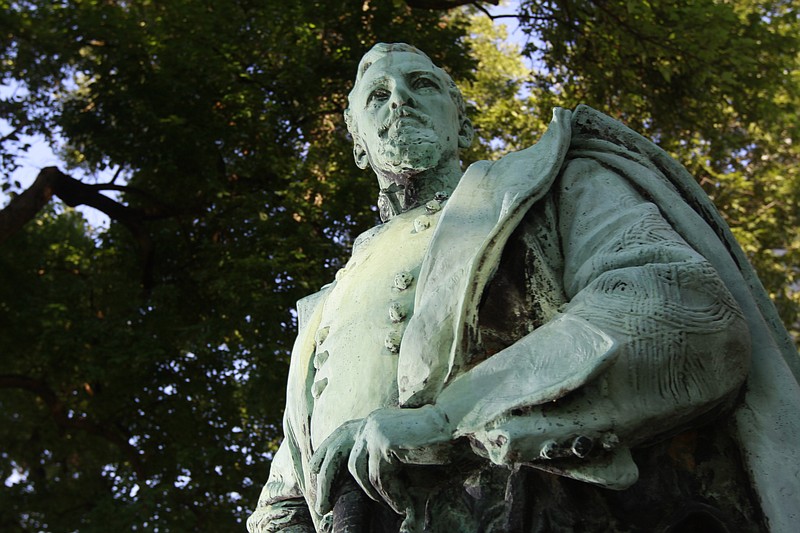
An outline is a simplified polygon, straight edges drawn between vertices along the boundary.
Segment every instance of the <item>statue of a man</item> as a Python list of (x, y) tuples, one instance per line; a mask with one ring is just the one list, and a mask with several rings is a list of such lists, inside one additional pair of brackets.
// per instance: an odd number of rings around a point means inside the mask
[(591, 108), (555, 109), (553, 123), (538, 144), (494, 162), (478, 162), (462, 173), (458, 151), (470, 145), (473, 133), (461, 95), (450, 77), (418, 49), (404, 44), (378, 44), (363, 57), (345, 114), (359, 168), (370, 166), (378, 177), (381, 224), (357, 238), (351, 258), (333, 283), (298, 303), (299, 332), (292, 356), (282, 442), (256, 510), (248, 521), (249, 531), (460, 531), (676, 531), (696, 526), (712, 531), (775, 529), (791, 523), (791, 495), (798, 483), (796, 446), (787, 448), (782, 431), (793, 424), (795, 403), (777, 401), (764, 391), (769, 381), (797, 397), (797, 380), (780, 351), (791, 352), (776, 321), (764, 321), (764, 303), (750, 289), (758, 283), (722, 221), (684, 169), (647, 141)]

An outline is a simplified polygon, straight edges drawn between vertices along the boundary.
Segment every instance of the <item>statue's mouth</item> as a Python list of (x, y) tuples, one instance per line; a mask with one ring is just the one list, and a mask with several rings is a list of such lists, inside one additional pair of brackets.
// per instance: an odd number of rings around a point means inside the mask
[(392, 123), (388, 131), (390, 135), (396, 134), (402, 130), (411, 129), (415, 129), (424, 128), (428, 126), (422, 121), (414, 117), (400, 117)]
[(393, 112), (389, 118), (383, 123), (379, 133), (382, 137), (388, 134), (395, 136), (401, 130), (409, 128), (417, 129), (424, 128), (431, 128), (432, 124), (430, 119), (425, 115), (407, 107), (402, 107), (397, 111)]
[(418, 118), (409, 116), (402, 116), (395, 120), (392, 125), (399, 127), (409, 124), (422, 124), (424, 125), (423, 121)]

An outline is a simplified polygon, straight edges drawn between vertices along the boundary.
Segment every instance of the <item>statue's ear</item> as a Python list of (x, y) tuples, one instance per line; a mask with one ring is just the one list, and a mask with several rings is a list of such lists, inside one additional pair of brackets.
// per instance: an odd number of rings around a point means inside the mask
[(353, 153), (356, 164), (360, 169), (366, 169), (369, 165), (369, 163), (366, 149), (365, 149), (361, 143), (356, 141), (353, 148)]
[(472, 124), (469, 118), (464, 118), (461, 125), (459, 133), (458, 142), (459, 148), (464, 149), (468, 148), (471, 144), (474, 136), (474, 129)]

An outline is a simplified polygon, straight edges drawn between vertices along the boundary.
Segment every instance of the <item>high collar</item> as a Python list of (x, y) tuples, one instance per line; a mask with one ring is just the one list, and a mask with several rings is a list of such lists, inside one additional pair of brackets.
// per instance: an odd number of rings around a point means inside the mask
[(415, 192), (412, 184), (404, 186), (393, 183), (388, 187), (380, 189), (377, 202), (380, 216), (382, 222), (387, 222), (398, 215), (425, 204), (426, 209), (436, 211), (442, 206), (440, 205), (450, 197), (449, 193), (442, 191), (435, 192), (430, 198), (420, 198)]

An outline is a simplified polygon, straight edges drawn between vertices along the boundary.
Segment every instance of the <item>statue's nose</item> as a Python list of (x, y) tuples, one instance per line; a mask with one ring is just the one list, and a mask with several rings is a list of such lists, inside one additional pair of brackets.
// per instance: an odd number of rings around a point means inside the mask
[(391, 106), (392, 109), (396, 109), (401, 106), (405, 105), (410, 107), (414, 107), (414, 101), (409, 91), (405, 87), (399, 86), (394, 89), (392, 93)]

